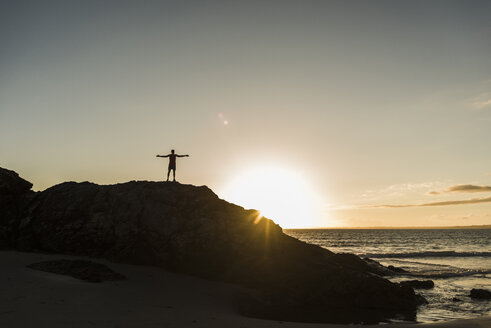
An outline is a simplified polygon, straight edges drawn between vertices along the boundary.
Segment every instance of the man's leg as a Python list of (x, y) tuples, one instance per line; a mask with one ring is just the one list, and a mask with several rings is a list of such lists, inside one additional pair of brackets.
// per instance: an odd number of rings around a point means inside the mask
[(175, 180), (176, 176), (176, 169), (175, 168), (171, 171), (173, 171), (173, 181), (177, 181)]
[(168, 167), (167, 180), (168, 181), (169, 181), (169, 177), (171, 169), (169, 168)]

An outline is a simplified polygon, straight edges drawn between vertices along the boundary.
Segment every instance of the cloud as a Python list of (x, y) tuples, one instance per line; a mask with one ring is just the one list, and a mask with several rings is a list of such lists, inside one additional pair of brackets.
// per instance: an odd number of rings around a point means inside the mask
[(485, 198), (476, 198), (464, 200), (456, 200), (448, 201), (434, 202), (418, 204), (400, 204), (392, 205), (388, 204), (380, 205), (375, 205), (360, 207), (363, 208), (398, 208), (419, 207), (442, 206), (456, 205), (473, 204), (491, 202), (491, 197), (487, 197)]
[(487, 99), (485, 100), (477, 101), (473, 102), (472, 106), (478, 109), (482, 109), (487, 107), (491, 107), (491, 99)]
[(420, 195), (426, 193), (428, 190), (441, 189), (448, 185), (441, 182), (424, 182), (422, 183), (406, 183), (390, 185), (386, 187), (379, 189), (364, 190), (358, 194), (354, 195), (358, 202), (360, 200), (365, 203), (368, 202), (379, 202), (385, 199), (389, 199), (404, 198), (411, 194), (416, 195)]
[(479, 90), (476, 96), (471, 99), (470, 100), (470, 105), (474, 108), (479, 110), (491, 108), (491, 80), (484, 80), (478, 87)]
[(448, 192), (468, 192), (472, 193), (477, 192), (487, 192), (491, 191), (491, 186), (487, 186), (467, 185), (456, 185), (450, 187), (445, 191)]
[(443, 193), (468, 193), (487, 192), (491, 192), (491, 186), (484, 186), (472, 185), (466, 184), (468, 185), (457, 185), (451, 186), (442, 192), (435, 191), (431, 191), (427, 194), (433, 195), (437, 195)]

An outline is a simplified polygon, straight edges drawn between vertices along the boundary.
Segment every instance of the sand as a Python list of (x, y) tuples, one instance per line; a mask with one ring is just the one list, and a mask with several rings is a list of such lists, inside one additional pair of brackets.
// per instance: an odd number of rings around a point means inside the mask
[[(126, 276), (128, 280), (111, 282), (89, 283), (65, 276), (28, 269), (26, 265), (40, 261), (62, 259), (88, 259), (81, 257), (7, 251), (0, 251), (0, 327), (50, 327), (140, 327), (232, 327), (243, 328), (252, 327), (325, 328), (348, 327), (344, 325), (295, 323), (264, 320), (244, 317), (237, 312), (236, 298), (243, 288), (231, 284), (209, 281), (189, 276), (176, 274), (154, 267), (118, 264), (103, 260), (95, 260)], [(389, 326), (396, 328), (405, 327), (460, 327), (464, 328), (483, 327), (491, 327), (491, 316), (474, 319), (449, 321), (429, 324), (394, 324)]]

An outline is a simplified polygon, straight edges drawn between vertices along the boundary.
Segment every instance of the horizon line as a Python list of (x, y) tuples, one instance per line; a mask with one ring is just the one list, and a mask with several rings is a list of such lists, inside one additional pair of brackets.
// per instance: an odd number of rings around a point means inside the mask
[(364, 229), (369, 229), (373, 230), (378, 229), (474, 229), (491, 229), (491, 225), (468, 225), (466, 226), (383, 226), (361, 227), (321, 227), (299, 228), (283, 228), (283, 230), (342, 230), (357, 229), (361, 230)]

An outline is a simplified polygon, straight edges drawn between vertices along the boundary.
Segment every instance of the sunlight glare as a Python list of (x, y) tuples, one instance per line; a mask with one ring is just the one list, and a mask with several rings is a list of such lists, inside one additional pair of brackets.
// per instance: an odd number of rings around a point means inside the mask
[(312, 187), (302, 175), (290, 169), (272, 166), (266, 166), (257, 168), (246, 170), (236, 178), (224, 189), (222, 194), (225, 199), (246, 208), (258, 209), (264, 217), (271, 219), (284, 228), (310, 227), (315, 226), (319, 216), (320, 202), (318, 195), (315, 193)]

